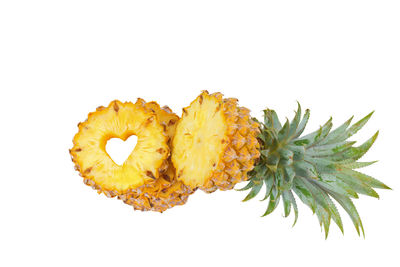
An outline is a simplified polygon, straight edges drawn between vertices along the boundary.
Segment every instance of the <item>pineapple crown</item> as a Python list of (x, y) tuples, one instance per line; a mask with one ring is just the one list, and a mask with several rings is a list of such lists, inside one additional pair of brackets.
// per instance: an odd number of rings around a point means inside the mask
[(359, 235), (361, 230), (365, 237), (363, 226), (359, 215), (351, 199), (358, 198), (358, 193), (378, 198), (380, 198), (373, 188), (391, 189), (381, 182), (367, 175), (354, 170), (371, 165), (377, 161), (363, 162), (358, 161), (370, 148), (378, 136), (378, 132), (360, 146), (354, 147), (355, 142), (347, 140), (364, 126), (374, 112), (372, 112), (356, 123), (350, 126), (353, 116), (339, 127), (332, 131), (332, 117), (316, 131), (301, 137), (310, 116), (308, 108), (302, 118), (301, 104), (298, 104), (298, 108), (292, 121), (286, 120), (285, 124), (282, 126), (275, 111), (270, 109), (264, 110), (264, 122), (260, 122), (255, 119), (260, 125), (261, 132), (259, 136), (261, 157), (253, 170), (249, 173), (249, 181), (247, 185), (238, 191), (251, 190), (243, 201), (249, 200), (255, 197), (264, 185), (266, 189), (263, 201), (269, 199), (268, 207), (262, 216), (266, 216), (274, 211), (282, 198), (285, 217), (289, 216), (292, 206), (295, 214), (294, 226), (298, 217), (298, 210), (294, 194), (317, 215), (320, 225), (324, 230), (326, 239), (328, 235), (331, 219), (335, 222), (343, 233), (343, 226), (341, 218), (333, 200), (340, 204), (349, 215)]

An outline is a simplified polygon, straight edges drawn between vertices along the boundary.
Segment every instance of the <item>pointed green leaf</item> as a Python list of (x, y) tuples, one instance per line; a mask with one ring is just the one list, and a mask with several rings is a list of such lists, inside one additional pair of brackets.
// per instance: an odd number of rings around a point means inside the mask
[(314, 185), (313, 185), (311, 181), (303, 177), (298, 177), (298, 179), (302, 181), (312, 195), (312, 196), (316, 203), (315, 212), (319, 220), (321, 227), (324, 226), (323, 227), (325, 231), (325, 236), (327, 237), (329, 230), (331, 216), (330, 212), (330, 208), (324, 196), (324, 192), (319, 188)]
[[(323, 144), (327, 144), (340, 142), (341, 136), (343, 136), (346, 130), (349, 126), (350, 125), (353, 118), (353, 116), (340, 126), (331, 132), (329, 134), (325, 139), (325, 140), (320, 143), (321, 145)], [(342, 141), (346, 140), (346, 138), (342, 140)]]
[(323, 140), (327, 137), (332, 127), (332, 118), (330, 118), (327, 122), (316, 131), (309, 134), (295, 141), (295, 142), (299, 142), (301, 140), (307, 140), (307, 147), (309, 147), (313, 146), (317, 144)]
[(371, 188), (370, 186), (356, 178), (352, 176), (342, 172), (339, 172), (335, 174), (336, 177), (340, 179), (347, 184), (355, 191), (361, 194), (367, 195), (372, 197), (379, 198), (379, 196), (376, 191)]
[(263, 110), (264, 116), (264, 124), (266, 127), (267, 128), (271, 128), (273, 126), (270, 113), (271, 113), (271, 110), (269, 109), (265, 109), (267, 110)]
[(332, 191), (342, 195), (345, 195), (354, 198), (358, 198), (358, 194), (348, 185), (341, 180), (337, 178), (332, 175), (327, 175), (323, 174), (321, 177), (323, 178), (319, 181), (315, 181), (318, 185), (326, 191)]
[(328, 194), (324, 192), (325, 197), (326, 195), (326, 200), (330, 208), (331, 216), (334, 221), (338, 226), (342, 233), (344, 233), (343, 224), (341, 217), (334, 203), (331, 199), (329, 195)]
[(309, 182), (313, 184), (317, 188), (319, 188), (319, 197), (322, 199), (317, 199), (317, 201), (321, 201), (321, 205), (327, 210), (331, 217), (338, 226), (339, 228), (342, 232), (343, 234), (343, 224), (339, 213), (335, 205), (329, 196), (325, 191), (323, 187), (320, 187), (318, 183), (316, 181), (310, 180)]
[(277, 115), (275, 111), (273, 110), (271, 110), (271, 116), (273, 124), (273, 128), (277, 130), (278, 131), (282, 128), (281, 124)]
[(301, 145), (306, 145), (306, 147), (309, 147), (315, 144), (316, 141), (319, 140), (320, 137), (322, 133), (322, 127), (319, 128), (319, 129), (298, 139), (294, 141), (294, 144), (298, 145), (303, 144)]
[(370, 113), (366, 116), (354, 124), (346, 131), (344, 137), (343, 135), (344, 140), (347, 139), (359, 131), (368, 121), (374, 112), (373, 110), (371, 113)]
[(236, 189), (236, 191), (245, 191), (253, 187), (254, 185), (254, 184), (253, 180), (250, 180), (245, 187), (244, 187), (240, 189)]
[(255, 197), (259, 192), (263, 185), (263, 182), (262, 181), (258, 181), (254, 183), (254, 185), (249, 193), (245, 198), (245, 199), (241, 200), (244, 202), (249, 200)]
[(332, 122), (332, 117), (330, 117), (330, 119), (323, 125), (321, 129), (322, 131), (318, 141), (316, 142), (319, 142), (323, 140), (325, 138), (326, 138), (330, 131), (333, 125)]
[(289, 216), (291, 209), (291, 203), (292, 203), (290, 198), (289, 191), (286, 190), (282, 192), (282, 198), (284, 206), (284, 216), (287, 217)]
[[(264, 128), (263, 131), (264, 135), (265, 143), (269, 145), (273, 144), (278, 138), (277, 132), (276, 132), (274, 128)], [(269, 146), (265, 146), (268, 147), (269, 149)]]
[(293, 137), (294, 138), (298, 138), (303, 132), (306, 126), (310, 116), (310, 110), (308, 109), (306, 109), (305, 113), (302, 119), (302, 120), (298, 126), (296, 133)]
[(262, 201), (266, 200), (269, 196), (271, 192), (272, 188), (274, 184), (274, 180), (273, 175), (272, 173), (268, 173), (266, 177), (264, 179), (264, 183), (266, 188), (265, 197), (260, 201)]
[(303, 203), (310, 207), (313, 212), (314, 213), (315, 213), (316, 207), (316, 202), (311, 193), (304, 184), (301, 179), (299, 179), (296, 177), (293, 182), (293, 190)]
[(289, 135), (290, 125), (289, 127), (289, 122), (287, 119), (284, 125), (281, 129), (278, 134), (278, 138), (279, 142), (281, 142), (287, 139)]
[(340, 153), (348, 149), (357, 142), (353, 142), (345, 141), (344, 142), (329, 144), (318, 146), (313, 147), (309, 149), (307, 149), (307, 155), (309, 155), (315, 157), (325, 157), (334, 155), (338, 153)]
[(345, 196), (339, 195), (333, 192), (329, 192), (329, 193), (344, 209), (349, 215), (352, 220), (358, 234), (359, 236), (360, 234), (360, 229), (361, 229), (364, 236), (366, 236), (365, 235), (361, 219), (358, 213), (356, 208), (350, 198), (349, 198)]
[(279, 203), (280, 198), (280, 194), (279, 190), (276, 190), (275, 186), (272, 190), (270, 197), (270, 200), (266, 211), (265, 212), (261, 217), (263, 217), (271, 213), (275, 210)]
[(325, 234), (325, 240), (328, 236), (330, 225), (330, 215), (326, 210), (319, 206), (318, 206), (316, 210), (316, 214), (319, 221), (320, 225), (324, 230)]
[(351, 159), (355, 161), (362, 157), (370, 148), (372, 146), (376, 139), (379, 133), (379, 131), (377, 131), (373, 136), (361, 145), (358, 147), (352, 147), (342, 153), (336, 155), (331, 158), (337, 161), (338, 161)]
[(284, 183), (284, 173), (282, 169), (280, 168), (279, 167), (275, 173), (274, 172), (275, 178), (275, 186), (277, 189), (277, 190), (281, 191), (281, 187)]
[(329, 132), (332, 127), (332, 118), (330, 118), (327, 122), (316, 131), (309, 134), (299, 139), (300, 140), (307, 140), (309, 141), (307, 147), (310, 147), (315, 145), (325, 139), (329, 133)]
[(268, 110), (264, 110), (264, 120), (265, 124), (267, 127), (276, 129), (278, 131), (282, 128), (281, 124), (277, 115), (275, 111), (274, 110), (266, 109)]
[(343, 169), (343, 172), (348, 175), (355, 178), (368, 185), (375, 188), (386, 189), (392, 189), (386, 185), (378, 180), (372, 177), (367, 175), (360, 172), (349, 169)]
[(295, 135), (299, 124), (300, 123), (301, 115), (301, 107), (299, 102), (297, 102), (298, 106), (298, 108), (293, 119), (290, 124), (289, 131), (289, 137), (291, 137)]
[(293, 224), (292, 227), (296, 224), (298, 217), (298, 210), (296, 201), (292, 192), (293, 191), (287, 191), (289, 192), (289, 196), (292, 204), (295, 215), (295, 219)]
[(300, 179), (307, 188), (312, 195), (313, 199), (316, 201), (317, 206), (321, 206), (328, 211), (329, 211), (329, 207), (323, 195), (323, 191), (318, 188), (320, 187), (316, 187), (309, 179), (302, 177), (297, 178)]
[(352, 169), (356, 169), (365, 167), (373, 164), (377, 162), (378, 161), (364, 162), (350, 162), (346, 163), (345, 161), (341, 162), (338, 162), (336, 163), (338, 167)]

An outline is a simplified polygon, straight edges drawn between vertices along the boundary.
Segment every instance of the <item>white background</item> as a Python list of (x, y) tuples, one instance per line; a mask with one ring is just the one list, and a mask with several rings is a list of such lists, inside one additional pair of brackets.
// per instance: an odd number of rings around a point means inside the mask
[[(296, 1), (71, 1), (0, 1), (0, 117), (1, 121), (0, 266), (278, 266), (399, 266), (399, 188), (399, 100), (396, 94), (400, 87), (400, 6), (398, 1)], [(223, 92), (226, 96), (239, 98), (241, 105), (251, 108), (253, 116), (260, 117), (264, 107), (275, 108), (282, 118), (293, 116), (297, 100), (312, 111), (308, 131), (315, 129), (333, 115), (336, 126), (355, 113), (357, 120), (372, 110), (377, 110), (365, 129), (352, 138), (363, 142), (378, 129), (382, 130), (378, 139), (364, 160), (381, 160), (364, 171), (391, 186), (394, 190), (379, 190), (381, 200), (362, 196), (356, 203), (366, 229), (366, 239), (358, 237), (349, 218), (341, 211), (345, 226), (344, 237), (333, 223), (328, 240), (324, 239), (316, 218), (308, 208), (300, 204), (300, 217), (296, 226), (292, 229), (293, 216), (285, 220), (281, 206), (270, 216), (259, 218), (268, 204), (257, 199), (242, 204), (245, 192), (219, 192), (209, 195), (199, 192), (191, 196), (187, 204), (162, 213), (139, 212), (115, 199), (108, 199), (83, 184), (81, 178), (74, 169), (68, 153), (77, 124), (99, 105), (107, 105), (111, 100), (134, 101), (139, 97), (169, 105), (178, 115), (204, 89)]]

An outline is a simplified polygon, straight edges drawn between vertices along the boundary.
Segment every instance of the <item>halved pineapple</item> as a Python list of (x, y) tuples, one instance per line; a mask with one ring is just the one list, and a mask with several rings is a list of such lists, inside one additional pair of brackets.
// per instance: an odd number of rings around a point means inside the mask
[[(139, 103), (134, 104), (130, 102), (122, 103), (116, 100), (110, 103), (108, 107), (99, 107), (96, 111), (89, 114), (88, 118), (85, 122), (78, 124), (79, 131), (75, 136), (73, 140), (74, 147), (69, 151), (76, 168), (84, 178), (84, 182), (96, 190), (100, 193), (102, 192), (109, 197), (124, 194), (141, 186), (155, 181), (166, 168), (168, 165), (167, 161), (170, 151), (167, 143), (168, 139), (163, 126), (159, 122), (156, 113), (150, 110), (145, 108)], [(106, 152), (105, 147), (108, 140), (115, 137), (125, 140), (131, 135), (135, 135), (138, 137), (136, 146), (125, 162), (121, 165), (116, 164)]]
[[(175, 169), (172, 164), (169, 157), (167, 161), (165, 161), (165, 168), (160, 172), (160, 176), (153, 183), (147, 183), (142, 186), (130, 191), (126, 194), (119, 196), (125, 203), (131, 205), (137, 210), (148, 211), (150, 210), (155, 211), (162, 212), (171, 207), (185, 204), (189, 195), (195, 192), (176, 179), (175, 173)], [(159, 122), (163, 127), (167, 136), (168, 144), (169, 146), (174, 135), (179, 116), (173, 113), (169, 107), (165, 106), (161, 108), (156, 102), (151, 102), (147, 103), (142, 99), (139, 98), (135, 105), (139, 105), (149, 111), (154, 112), (157, 116)]]
[(212, 192), (218, 189), (223, 190), (232, 189), (236, 183), (247, 180), (247, 172), (253, 169), (255, 160), (260, 156), (257, 138), (259, 131), (259, 124), (252, 120), (248, 109), (237, 106), (237, 99), (228, 98), (224, 99), (221, 93), (210, 94), (204, 90), (201, 95), (194, 100), (189, 107), (183, 109), (183, 115), (177, 126), (172, 146), (172, 161), (176, 169), (178, 179), (193, 189), (198, 187), (207, 192)]

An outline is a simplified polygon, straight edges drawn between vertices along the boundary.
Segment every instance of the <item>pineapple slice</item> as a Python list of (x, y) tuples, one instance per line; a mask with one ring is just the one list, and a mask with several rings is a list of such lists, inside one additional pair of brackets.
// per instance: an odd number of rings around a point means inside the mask
[[(194, 192), (193, 190), (183, 184), (183, 182), (177, 180), (175, 176), (175, 169), (172, 164), (169, 157), (167, 161), (166, 168), (160, 173), (160, 177), (156, 179), (154, 183), (147, 183), (140, 187), (130, 191), (126, 194), (119, 196), (125, 203), (133, 206), (135, 210), (149, 211), (149, 210), (161, 212), (176, 205), (182, 205), (186, 203), (188, 196)], [(171, 144), (179, 117), (175, 114), (167, 106), (161, 107), (155, 102), (146, 103), (143, 99), (138, 99), (135, 105), (139, 105), (147, 110), (154, 112), (157, 116), (158, 120), (163, 127), (168, 138), (168, 145)]]
[[(85, 122), (78, 124), (79, 131), (75, 136), (73, 140), (74, 147), (69, 151), (76, 168), (84, 179), (84, 183), (92, 187), (100, 193), (102, 192), (109, 197), (124, 194), (145, 184), (154, 182), (166, 168), (168, 165), (167, 160), (170, 150), (167, 143), (168, 139), (163, 126), (159, 122), (157, 118), (157, 114), (139, 104), (134, 104), (130, 102), (122, 103), (116, 100), (110, 103), (108, 107), (99, 107), (96, 111), (89, 114), (88, 118)], [(105, 146), (108, 140), (115, 137), (125, 140), (133, 134), (138, 137), (137, 144), (132, 152), (125, 162), (121, 165), (116, 164), (110, 157), (105, 150)]]
[(194, 100), (189, 107), (185, 108), (181, 119), (178, 123), (172, 146), (172, 161), (176, 169), (178, 179), (191, 188), (199, 188), (210, 193), (218, 189), (223, 190), (232, 189), (236, 183), (247, 180), (247, 172), (253, 169), (254, 162), (260, 155), (258, 150), (259, 146), (257, 139), (259, 132), (259, 124), (251, 120), (248, 109), (237, 106), (237, 99), (224, 99), (221, 93), (210, 94), (204, 90), (201, 95)]

